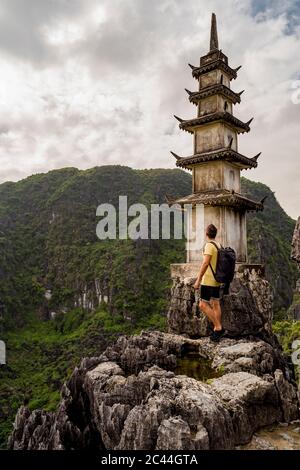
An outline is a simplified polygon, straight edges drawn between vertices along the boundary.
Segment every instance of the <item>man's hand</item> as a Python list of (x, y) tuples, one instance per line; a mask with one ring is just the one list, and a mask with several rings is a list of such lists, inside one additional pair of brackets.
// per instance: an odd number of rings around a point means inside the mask
[(203, 261), (200, 267), (200, 271), (198, 275), (197, 279), (194, 285), (193, 284), (194, 289), (198, 289), (199, 288), (203, 277), (209, 265), (211, 259), (211, 255), (204, 255)]

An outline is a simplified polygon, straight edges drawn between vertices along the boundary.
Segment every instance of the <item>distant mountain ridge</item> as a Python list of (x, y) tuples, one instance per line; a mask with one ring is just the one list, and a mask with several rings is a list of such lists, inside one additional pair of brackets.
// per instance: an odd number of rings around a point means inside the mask
[[(169, 263), (182, 262), (185, 258), (184, 240), (133, 240), (101, 241), (97, 239), (95, 231), (97, 222), (96, 207), (105, 201), (117, 206), (119, 195), (128, 195), (128, 204), (141, 202), (147, 205), (165, 202), (165, 194), (177, 197), (191, 193), (191, 175), (178, 169), (135, 170), (125, 166), (98, 166), (84, 172), (71, 167), (32, 176), (16, 183), (5, 183), (0, 185), (0, 299), (4, 307), (5, 324), (9, 327), (11, 321), (21, 324), (24, 311), (38, 310), (42, 317), (47, 318), (51, 313), (83, 305), (91, 308), (99, 303), (99, 296), (107, 301), (111, 313), (117, 312), (133, 321), (154, 311), (158, 312), (166, 307), (169, 284)], [(264, 213), (253, 213), (248, 215), (248, 239), (249, 261), (266, 263), (267, 276), (274, 288), (276, 311), (287, 307), (291, 303), (293, 286), (296, 278), (295, 268), (289, 259), (290, 245), (295, 223), (279, 205), (273, 193), (267, 186), (242, 178), (242, 191), (257, 201), (268, 194)], [(51, 292), (51, 300), (44, 299), (46, 292)]]

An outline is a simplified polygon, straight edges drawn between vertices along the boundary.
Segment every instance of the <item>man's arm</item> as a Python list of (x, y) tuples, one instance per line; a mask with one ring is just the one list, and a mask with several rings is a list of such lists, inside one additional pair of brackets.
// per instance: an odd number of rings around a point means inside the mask
[(196, 289), (198, 289), (201, 283), (203, 275), (204, 275), (210, 263), (212, 255), (206, 254), (203, 256), (203, 261), (200, 267), (200, 270), (196, 281), (193, 287)]

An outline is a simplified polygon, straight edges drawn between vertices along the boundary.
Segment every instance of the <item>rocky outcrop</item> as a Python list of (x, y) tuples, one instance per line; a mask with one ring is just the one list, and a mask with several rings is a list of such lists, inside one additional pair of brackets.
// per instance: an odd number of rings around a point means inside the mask
[[(271, 286), (264, 277), (261, 269), (255, 268), (250, 266), (244, 268), (237, 272), (234, 280), (231, 285), (230, 294), (223, 296), (221, 303), (222, 309), (222, 319), (223, 325), (230, 335), (237, 336), (261, 333), (264, 334), (271, 331), (272, 316), (272, 306), (273, 298)], [(192, 337), (207, 336), (209, 331), (209, 326), (206, 318), (199, 309), (198, 305), (199, 301), (199, 291), (195, 291), (193, 287), (195, 279), (191, 278), (174, 279), (174, 282), (171, 293), (171, 301), (168, 316), (168, 331), (172, 333), (186, 334)]]
[[(261, 427), (280, 421), (290, 421), (298, 418), (298, 405), (295, 388), (289, 380), (288, 369), (279, 351), (269, 343), (255, 337), (235, 339), (224, 338), (217, 344), (211, 343), (208, 338), (191, 339), (185, 336), (152, 331), (135, 336), (122, 336), (99, 357), (84, 359), (79, 367), (75, 369), (69, 381), (62, 389), (61, 400), (56, 412), (30, 411), (24, 407), (19, 410), (9, 444), (11, 449), (114, 449), (125, 450), (145, 449), (149, 450), (160, 449), (192, 450), (197, 449), (231, 449), (250, 440), (254, 432)], [(187, 374), (182, 375), (178, 367), (181, 360), (192, 352), (200, 361), (210, 361), (212, 369), (223, 373), (221, 377), (199, 381)]]
[(296, 304), (291, 306), (288, 312), (288, 315), (290, 319), (299, 321), (300, 319), (300, 303), (296, 303)]
[[(295, 228), (293, 237), (292, 242), (291, 258), (296, 262), (299, 270), (300, 270), (300, 217), (299, 217)], [(294, 320), (300, 320), (300, 303), (296, 301), (296, 303), (292, 305), (288, 313), (289, 313), (289, 317), (293, 319)], [(300, 279), (298, 279), (296, 283), (295, 292), (295, 293), (299, 293), (300, 291)]]
[(293, 237), (292, 242), (292, 247), (291, 258), (297, 263), (299, 268), (300, 268), (300, 217), (299, 217), (295, 228)]

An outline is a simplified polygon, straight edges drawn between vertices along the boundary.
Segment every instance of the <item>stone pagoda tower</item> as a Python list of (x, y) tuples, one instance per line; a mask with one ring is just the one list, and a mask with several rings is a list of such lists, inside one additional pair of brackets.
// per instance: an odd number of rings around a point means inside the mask
[[(189, 225), (195, 232), (196, 207), (200, 205), (203, 209), (203, 216), (202, 231), (208, 224), (213, 223), (218, 229), (218, 241), (224, 246), (230, 246), (235, 249), (238, 263), (247, 263), (246, 212), (263, 210), (263, 201), (257, 203), (241, 194), (240, 172), (244, 169), (256, 168), (259, 154), (251, 159), (239, 153), (238, 148), (238, 135), (250, 131), (250, 124), (253, 118), (247, 122), (243, 122), (233, 115), (234, 104), (240, 103), (242, 92), (237, 93), (230, 89), (231, 81), (237, 77), (237, 72), (240, 67), (234, 69), (229, 66), (227, 57), (219, 47), (217, 31), (216, 16), (212, 13), (210, 44), (210, 49), (208, 53), (200, 58), (200, 67), (191, 66), (192, 74), (199, 84), (197, 92), (186, 90), (190, 101), (197, 106), (197, 118), (185, 120), (175, 116), (181, 129), (194, 135), (194, 154), (186, 157), (180, 157), (172, 152), (178, 167), (192, 171), (192, 194), (177, 200), (168, 201), (182, 206), (189, 204), (192, 208), (190, 215)], [(172, 277), (194, 276), (198, 271), (202, 255), (202, 246), (197, 246), (187, 243), (187, 263), (179, 265), (172, 265), (171, 272)]]

